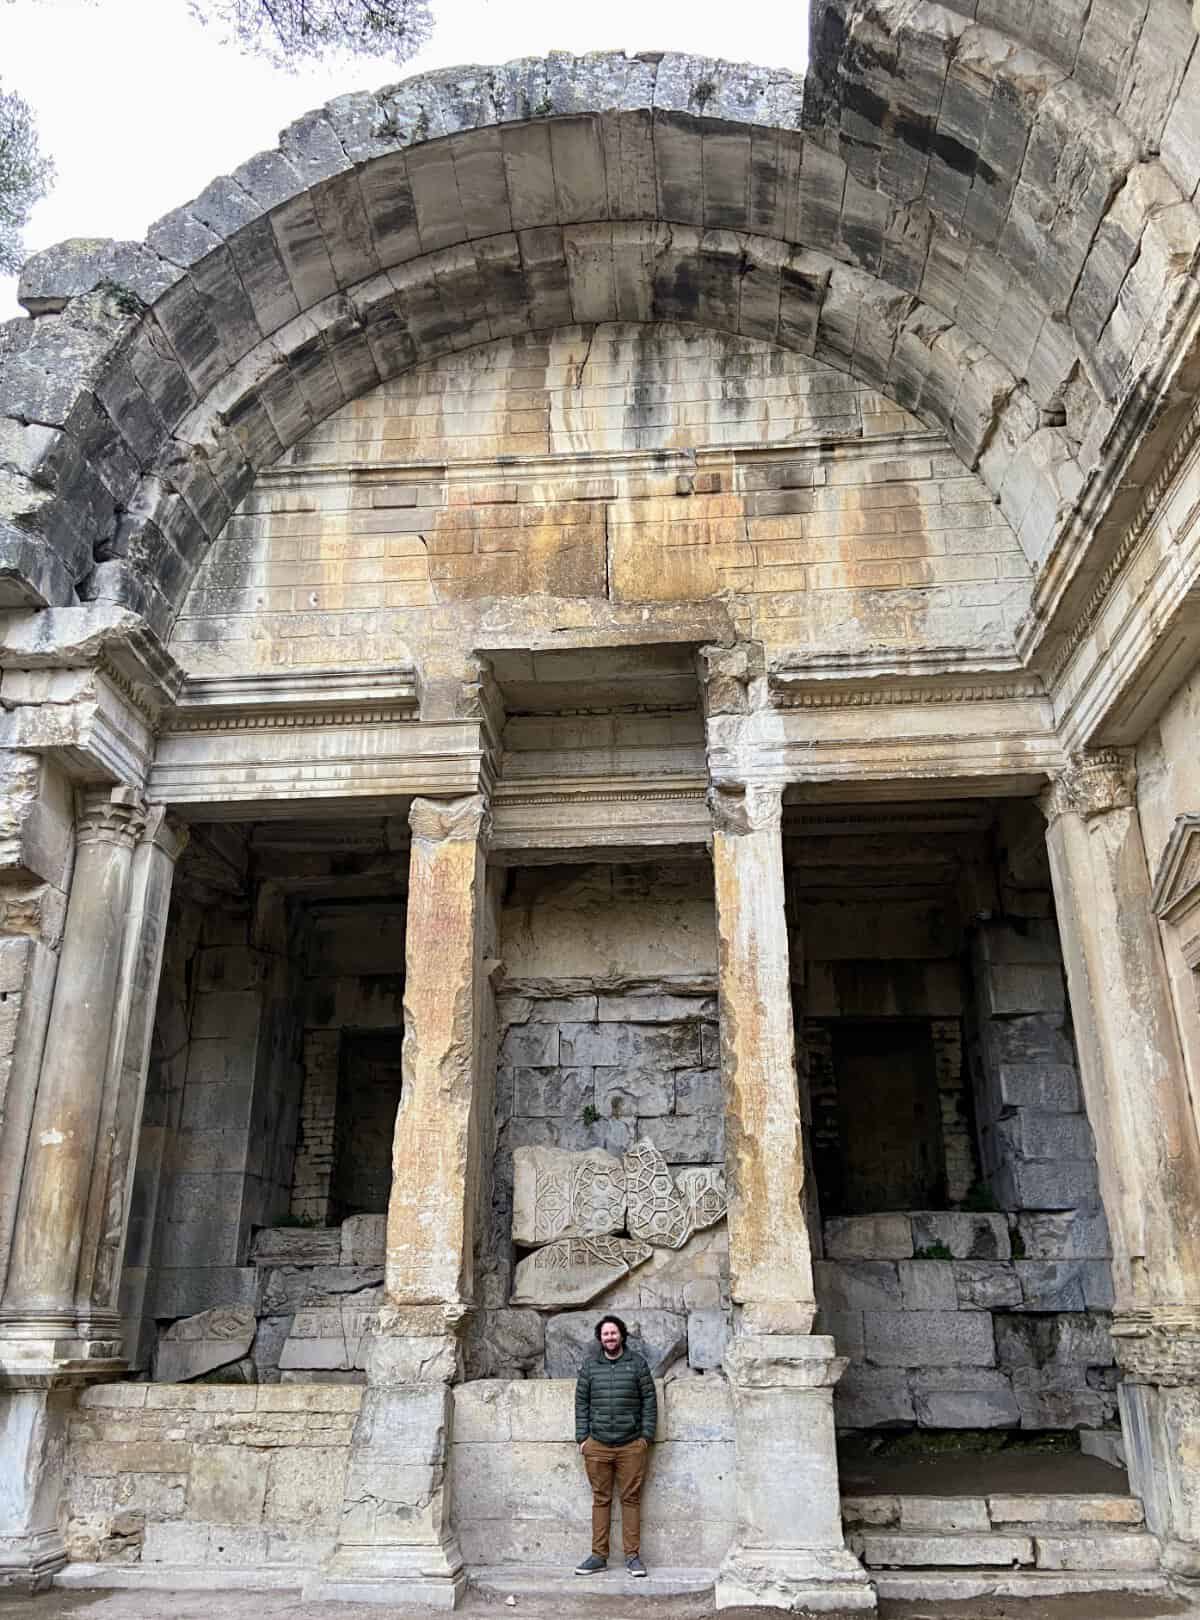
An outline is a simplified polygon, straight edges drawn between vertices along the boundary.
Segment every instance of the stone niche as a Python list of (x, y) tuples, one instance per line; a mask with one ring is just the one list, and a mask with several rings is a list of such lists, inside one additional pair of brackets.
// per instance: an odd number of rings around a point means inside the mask
[(497, 1001), (501, 1028), (496, 1089), (496, 1142), (490, 1215), (480, 1258), (482, 1304), (469, 1333), (466, 1370), (472, 1378), (571, 1377), (593, 1342), (593, 1324), (609, 1308), (622, 1315), (655, 1372), (718, 1367), (729, 1325), (728, 1246), (724, 1218), (724, 1140), (715, 989), (716, 949), (711, 870), (705, 862), (676, 861), (640, 866), (549, 867), (513, 872), (502, 913), (503, 985)]

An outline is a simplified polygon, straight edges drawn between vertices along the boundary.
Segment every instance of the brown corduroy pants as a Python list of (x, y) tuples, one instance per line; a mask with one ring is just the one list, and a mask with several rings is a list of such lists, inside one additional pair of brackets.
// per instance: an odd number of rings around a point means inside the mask
[(609, 1553), (611, 1508), (615, 1484), (622, 1508), (622, 1536), (624, 1555), (628, 1557), (640, 1552), (640, 1501), (649, 1452), (648, 1442), (641, 1436), (621, 1446), (607, 1446), (590, 1437), (583, 1443), (583, 1454), (587, 1475), (593, 1494), (592, 1521), (592, 1552), (606, 1559)]

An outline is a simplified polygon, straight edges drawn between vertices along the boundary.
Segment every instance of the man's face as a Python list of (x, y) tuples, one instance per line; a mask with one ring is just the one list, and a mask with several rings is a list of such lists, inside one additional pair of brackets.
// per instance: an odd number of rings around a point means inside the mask
[(615, 1357), (621, 1349), (621, 1332), (613, 1322), (605, 1322), (600, 1328), (600, 1341), (603, 1349), (607, 1355)]

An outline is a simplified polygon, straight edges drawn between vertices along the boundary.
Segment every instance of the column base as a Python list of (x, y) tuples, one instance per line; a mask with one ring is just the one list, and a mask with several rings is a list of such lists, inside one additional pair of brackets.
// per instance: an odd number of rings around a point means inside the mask
[(67, 1551), (62, 1535), (57, 1531), (46, 1531), (25, 1536), (0, 1536), (0, 1588), (33, 1594), (48, 1590), (53, 1585), (54, 1576), (67, 1565)]
[(447, 1611), (457, 1608), (467, 1585), (465, 1568), (456, 1541), (445, 1546), (341, 1548), (323, 1569), (306, 1580), (303, 1590), (304, 1602), (338, 1601), (395, 1606), (420, 1606)]
[(760, 1606), (801, 1613), (869, 1613), (877, 1610), (876, 1592), (859, 1560), (846, 1549), (746, 1548), (734, 1546), (721, 1565), (715, 1588), (716, 1609)]

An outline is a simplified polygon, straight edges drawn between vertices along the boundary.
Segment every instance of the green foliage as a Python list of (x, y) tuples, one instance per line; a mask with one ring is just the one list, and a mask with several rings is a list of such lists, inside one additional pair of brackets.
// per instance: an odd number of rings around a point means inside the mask
[(260, 55), (285, 71), (337, 51), (400, 63), (411, 57), (429, 37), (433, 25), (427, 0), (191, 0), (192, 13), (203, 23), (215, 24), (229, 41), (248, 54)]
[(0, 272), (13, 273), (19, 270), (23, 259), (22, 234), (34, 206), (47, 192), (54, 176), (53, 164), (41, 152), (31, 109), (21, 96), (0, 84)]
[(1011, 1254), (1014, 1260), (1024, 1259), (1026, 1255), (1026, 1246), (1024, 1238), (1019, 1228), (1013, 1228), (1010, 1234)]
[(953, 1258), (951, 1251), (945, 1243), (939, 1241), (914, 1250), (914, 1259), (921, 1260), (949, 1260)]
[(582, 1110), (581, 1117), (584, 1124), (589, 1127), (595, 1125), (601, 1117), (597, 1109), (592, 1104), (586, 1104)]
[(961, 1204), (962, 1210), (970, 1212), (999, 1212), (999, 1206), (986, 1179), (973, 1182)]

